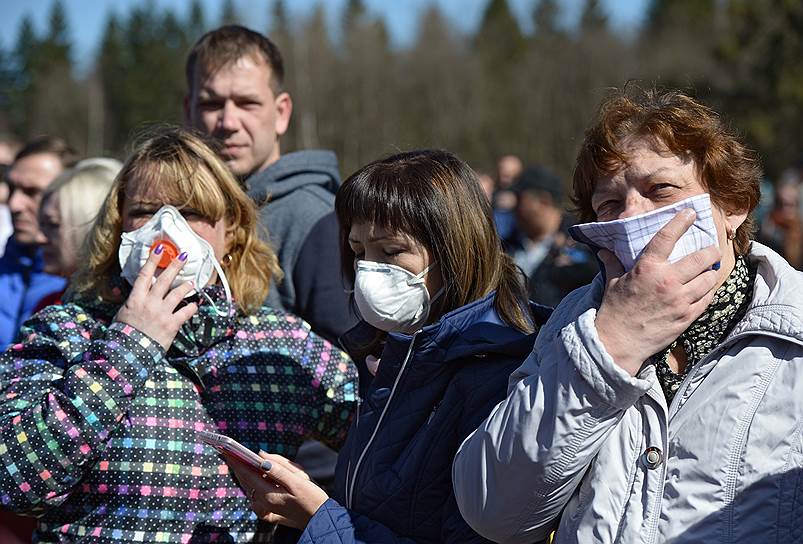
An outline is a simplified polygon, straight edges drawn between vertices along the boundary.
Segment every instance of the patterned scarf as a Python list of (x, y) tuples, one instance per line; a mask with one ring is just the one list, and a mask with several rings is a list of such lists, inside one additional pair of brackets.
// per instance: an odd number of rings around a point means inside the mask
[[(724, 284), (718, 288), (712, 301), (703, 313), (671, 344), (663, 351), (654, 356), (658, 379), (664, 392), (668, 404), (671, 403), (682, 382), (691, 369), (724, 340), (738, 322), (744, 317), (751, 300), (756, 271), (756, 267), (748, 263), (744, 256), (737, 256), (734, 268)], [(668, 364), (668, 355), (678, 346), (682, 346), (687, 358), (687, 364), (680, 373), (674, 373)]]

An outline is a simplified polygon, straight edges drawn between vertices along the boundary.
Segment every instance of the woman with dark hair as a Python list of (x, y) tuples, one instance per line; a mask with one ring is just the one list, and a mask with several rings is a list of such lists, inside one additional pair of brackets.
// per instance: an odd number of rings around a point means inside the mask
[(540, 333), (531, 357), (512, 375), (509, 395), (461, 446), (453, 467), (456, 497), (466, 521), (481, 534), (500, 543), (532, 543), (556, 530), (555, 543), (640, 543), (801, 542), (803, 502), (803, 275), (772, 250), (751, 240), (753, 223), (750, 214), (759, 201), (760, 166), (756, 157), (727, 128), (715, 112), (680, 92), (618, 92), (606, 100), (581, 146), (574, 175), (574, 198), (585, 224), (572, 227), (597, 249), (605, 272), (564, 299)]
[(254, 489), (253, 507), (262, 519), (304, 529), (300, 543), (348, 542), (483, 542), (465, 523), (456, 508), (449, 468), (458, 445), (504, 396), (508, 375), (532, 349), (536, 328), (549, 311), (528, 305), (522, 274), (503, 252), (492, 219), (491, 210), (473, 171), (454, 155), (443, 151), (413, 151), (368, 164), (346, 180), (336, 196), (336, 208), (341, 228), (343, 271), (355, 282), (354, 300), (364, 321), (359, 335), (347, 334), (343, 344), (367, 356), (362, 404), (337, 463), (337, 492), (332, 499), (281, 456), (264, 454), (266, 471), (261, 476), (232, 461), (232, 465), (244, 487)]

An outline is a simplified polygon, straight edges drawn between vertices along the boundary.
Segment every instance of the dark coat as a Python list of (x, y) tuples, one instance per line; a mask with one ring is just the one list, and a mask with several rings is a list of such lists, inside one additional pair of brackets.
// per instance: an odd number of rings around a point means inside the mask
[[(452, 489), (451, 468), (453, 458), (460, 444), (488, 415), (505, 396), (508, 377), (531, 352), (536, 335), (522, 333), (502, 321), (493, 307), (495, 294), (455, 310), (414, 335), (388, 334), (377, 374), (363, 396), (358, 419), (352, 424), (346, 444), (340, 454), (337, 469), (337, 493), (315, 513), (299, 542), (308, 543), (486, 542), (468, 527), (458, 511)], [(534, 308), (536, 323), (544, 322), (550, 311), (540, 306)]]

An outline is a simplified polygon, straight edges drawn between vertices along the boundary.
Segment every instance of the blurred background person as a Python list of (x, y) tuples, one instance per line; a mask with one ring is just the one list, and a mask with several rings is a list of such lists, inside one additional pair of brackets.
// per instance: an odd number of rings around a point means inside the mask
[[(74, 167), (61, 174), (44, 192), (39, 212), (40, 227), (45, 239), (42, 249), (44, 264), (43, 270), (47, 273), (63, 277), (68, 280), (80, 266), (79, 257), (80, 251), (90, 230), (122, 164), (115, 159), (101, 158), (92, 158), (81, 161)], [(51, 304), (59, 303), (64, 290), (59, 290), (45, 296), (39, 303), (35, 311)]]
[(773, 202), (769, 213), (761, 224), (757, 239), (783, 256), (793, 266), (799, 270), (803, 269), (803, 222), (800, 211), (801, 185), (796, 172), (790, 171), (783, 176), (775, 186)]
[(11, 164), (14, 160), (14, 158), (22, 146), (19, 140), (11, 134), (0, 132), (0, 166), (6, 165), (7, 166)]
[(14, 230), (13, 238), (7, 243), (6, 250), (0, 262), (0, 299), (3, 303), (0, 307), (0, 346), (5, 347), (14, 339), (23, 321), (29, 317), (37, 305), (46, 295), (63, 289), (66, 283), (63, 278), (44, 272), (41, 245), (44, 239), (39, 226), (38, 216), (41, 199), (46, 188), (67, 168), (74, 166), (77, 160), (77, 154), (64, 140), (51, 136), (41, 136), (29, 142), (20, 149), (6, 175), (10, 193), (8, 204), (11, 213)]
[(564, 210), (565, 191), (558, 177), (542, 167), (530, 167), (523, 171), (510, 189), (516, 197), (516, 205), (514, 209), (517, 227), (509, 238), (504, 241), (505, 249), (527, 276), (530, 299), (538, 303), (554, 307), (571, 291), (590, 282), (598, 271), (596, 260), (586, 247), (578, 244), (568, 236), (567, 229), (573, 222), (573, 217)]
[(7, 241), (13, 235), (13, 224), (11, 220), (11, 215), (8, 207), (9, 189), (6, 179), (7, 172), (16, 154), (21, 146), (18, 140), (9, 134), (5, 133), (0, 133), (0, 256), (3, 255)]
[(13, 234), (13, 225), (9, 208), (8, 209), (9, 187), (5, 177), (10, 165), (0, 165), (0, 257), (4, 254), (6, 245), (8, 240)]
[(495, 184), (492, 203), (495, 223), (500, 236), (504, 240), (514, 235), (516, 224), (514, 209), (516, 204), (516, 195), (510, 190), (513, 184), (523, 170), (523, 162), (517, 155), (504, 155), (497, 160)]
[(484, 194), (489, 203), (492, 203), (496, 184), (494, 178), (490, 175), (484, 172), (475, 171), (476, 175)]

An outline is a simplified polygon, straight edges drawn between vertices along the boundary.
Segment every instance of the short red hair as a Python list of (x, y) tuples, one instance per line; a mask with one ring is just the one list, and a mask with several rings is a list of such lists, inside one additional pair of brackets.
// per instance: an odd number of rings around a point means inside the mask
[[(573, 200), (582, 221), (596, 221), (596, 215), (590, 203), (597, 178), (615, 174), (627, 160), (621, 150), (622, 141), (633, 136), (645, 137), (678, 156), (691, 156), (713, 203), (727, 212), (734, 213), (750, 212), (757, 206), (760, 196), (759, 182), (763, 173), (757, 155), (749, 149), (725, 126), (716, 112), (681, 92), (638, 89), (634, 92), (627, 90), (618, 91), (604, 100), (600, 106), (596, 122), (587, 130), (577, 158), (573, 178)], [(754, 228), (754, 220), (749, 216), (737, 230), (734, 245), (738, 254), (746, 254)]]

